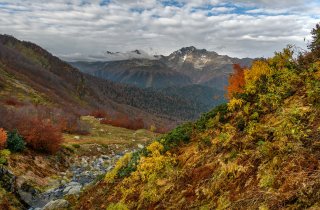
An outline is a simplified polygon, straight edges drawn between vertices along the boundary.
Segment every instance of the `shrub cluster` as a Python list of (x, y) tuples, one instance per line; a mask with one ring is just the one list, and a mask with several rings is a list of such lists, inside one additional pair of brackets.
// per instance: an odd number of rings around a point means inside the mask
[(19, 130), (22, 136), (24, 137), (27, 144), (29, 146), (33, 149), (39, 151), (49, 153), (54, 153), (58, 151), (60, 147), (63, 140), (61, 131), (59, 127), (59, 126), (53, 124), (50, 120), (46, 120), (39, 118), (29, 118), (31, 119), (26, 119), (26, 120), (23, 124), (19, 126)]
[(81, 121), (80, 122), (80, 117), (63, 111), (58, 109), (41, 106), (25, 105), (22, 107), (16, 107), (8, 109), (0, 106), (0, 126), (11, 132), (12, 138), (8, 138), (7, 146), (13, 151), (21, 151), (22, 144), (18, 144), (17, 149), (14, 143), (19, 142), (18, 133), (23, 137), (28, 147), (41, 152), (54, 153), (59, 149), (62, 142), (62, 132), (77, 134), (88, 134), (90, 129), (88, 125)]

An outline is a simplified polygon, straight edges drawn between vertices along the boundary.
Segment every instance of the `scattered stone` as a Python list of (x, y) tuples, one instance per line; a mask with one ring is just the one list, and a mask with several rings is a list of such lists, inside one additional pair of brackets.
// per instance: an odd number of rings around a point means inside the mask
[(45, 205), (43, 209), (46, 210), (57, 210), (65, 208), (68, 208), (69, 204), (69, 202), (63, 199), (57, 199), (59, 200), (54, 200), (49, 202), (49, 203)]
[[(65, 188), (63, 192), (64, 194), (69, 195), (79, 194), (81, 190), (82, 186), (81, 184), (77, 183), (75, 184), (77, 185), (71, 185), (71, 187), (69, 183), (68, 187)], [(72, 183), (74, 183), (73, 181)]]
[(74, 136), (74, 139), (79, 140), (80, 138), (80, 136)]
[(105, 160), (109, 160), (111, 158), (109, 156), (105, 155), (101, 155), (101, 158)]
[(144, 147), (144, 145), (140, 144), (136, 145), (139, 147), (137, 148), (143, 149)]

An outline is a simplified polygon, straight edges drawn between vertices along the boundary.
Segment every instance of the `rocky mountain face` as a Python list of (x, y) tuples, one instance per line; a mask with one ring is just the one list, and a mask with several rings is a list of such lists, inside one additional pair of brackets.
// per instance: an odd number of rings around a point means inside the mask
[(226, 55), (220, 55), (213, 51), (208, 51), (204, 49), (198, 49), (192, 46), (190, 47), (186, 47), (172, 53), (168, 56), (162, 57), (161, 60), (174, 70), (182, 73), (186, 75), (192, 79), (192, 83), (197, 84), (202, 84), (206, 86), (213, 87), (223, 90), (225, 85), (227, 85), (227, 79), (229, 75), (232, 71), (232, 65), (237, 63), (246, 66), (250, 66), (253, 59), (247, 58), (241, 59), (237, 58), (233, 58)]

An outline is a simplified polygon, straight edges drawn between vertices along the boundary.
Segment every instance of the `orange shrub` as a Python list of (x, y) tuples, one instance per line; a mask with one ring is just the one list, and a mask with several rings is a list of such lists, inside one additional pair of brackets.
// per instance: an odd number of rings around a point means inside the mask
[(243, 92), (243, 88), (245, 84), (245, 76), (244, 72), (245, 68), (243, 68), (238, 64), (234, 64), (233, 66), (234, 72), (229, 78), (229, 83), (227, 87), (226, 86), (227, 92), (227, 98), (230, 99), (232, 98), (234, 94)]
[(20, 133), (24, 138), (28, 146), (35, 150), (43, 152), (54, 153), (58, 151), (60, 147), (63, 140), (61, 131), (59, 127), (60, 126), (53, 125), (51, 121), (39, 118), (32, 118), (30, 119), (26, 119), (19, 125), (18, 129)]
[(4, 149), (6, 144), (7, 139), (7, 135), (4, 129), (0, 128), (0, 149)]

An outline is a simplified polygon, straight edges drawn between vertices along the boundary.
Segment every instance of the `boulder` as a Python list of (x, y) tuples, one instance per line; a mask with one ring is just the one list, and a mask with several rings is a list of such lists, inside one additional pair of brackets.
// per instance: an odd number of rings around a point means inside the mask
[(79, 194), (82, 188), (82, 185), (78, 183), (75, 185), (76, 184), (70, 185), (69, 185), (64, 189), (63, 194), (68, 195), (72, 195)]
[(57, 199), (59, 200), (55, 200), (51, 201), (44, 206), (43, 209), (44, 210), (60, 210), (66, 208), (68, 208), (69, 204), (69, 202), (63, 199)]

